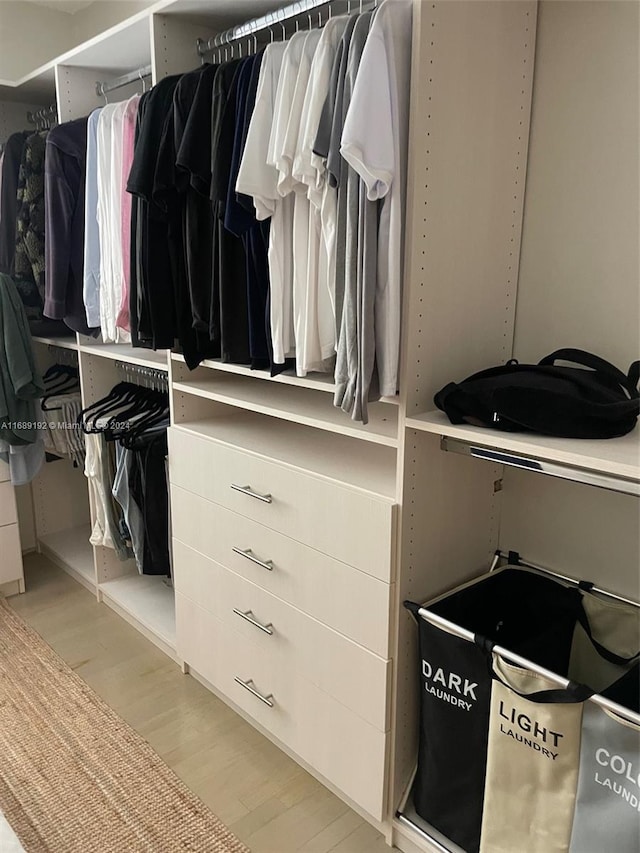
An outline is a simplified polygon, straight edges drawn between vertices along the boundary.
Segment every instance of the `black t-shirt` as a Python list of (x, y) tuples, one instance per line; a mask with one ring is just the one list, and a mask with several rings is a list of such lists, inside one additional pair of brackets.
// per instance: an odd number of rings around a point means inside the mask
[[(131, 246), (130, 261), (130, 280), (129, 303), (131, 339), (133, 347), (142, 346), (148, 347), (152, 345), (151, 339), (145, 337), (140, 328), (141, 318), (144, 312), (144, 298), (142, 260), (142, 224), (144, 220), (143, 200), (135, 195), (132, 199), (130, 231)], [(145, 107), (150, 93), (146, 92), (141, 95), (138, 105), (134, 141), (134, 151), (138, 143), (140, 128), (144, 115)]]
[(210, 196), (218, 226), (217, 267), (220, 295), (221, 352), (223, 361), (244, 364), (251, 363), (250, 349), (247, 286), (247, 258), (243, 241), (226, 229), (224, 224), (229, 187), (236, 128), (237, 94), (243, 71), (253, 59), (249, 57), (222, 65), (214, 81), (211, 133), (212, 142)]
[(266, 308), (269, 283), (267, 245), (263, 237), (264, 230), (256, 219), (252, 197), (238, 195), (235, 189), (249, 126), (255, 103), (258, 81), (264, 51), (248, 58), (238, 73), (236, 96), (236, 121), (225, 214), (225, 228), (243, 240), (246, 258), (249, 336), (251, 363), (254, 368), (267, 368), (271, 361), (267, 337)]
[(128, 191), (143, 200), (146, 204), (138, 205), (138, 218), (142, 215), (141, 232), (142, 247), (136, 246), (136, 251), (141, 251), (141, 263), (142, 281), (138, 280), (137, 286), (142, 287), (146, 316), (138, 317), (138, 332), (140, 337), (150, 339), (155, 349), (172, 348), (177, 333), (174, 307), (172, 271), (168, 242), (168, 227), (166, 214), (155, 202), (153, 197), (159, 141), (169, 112), (172, 108), (173, 94), (181, 76), (176, 75), (162, 79), (151, 91), (145, 103), (134, 152), (134, 156), (127, 186)]
[(210, 340), (219, 345), (220, 339), (219, 321), (211, 326), (212, 305), (219, 304), (218, 285), (214, 272), (215, 242), (215, 224), (208, 193), (211, 177), (211, 117), (213, 86), (218, 70), (218, 66), (205, 66), (200, 75), (187, 115), (181, 114), (181, 127), (175, 126), (176, 163), (185, 185), (185, 194), (182, 218), (187, 287), (189, 295), (192, 317), (192, 326), (201, 340)]
[[(166, 117), (158, 151), (154, 181), (153, 198), (166, 217), (169, 252), (172, 272), (176, 335), (188, 366), (195, 367), (204, 357), (214, 357), (217, 353), (207, 336), (200, 335), (194, 325), (194, 308), (190, 294), (188, 269), (183, 226), (187, 202), (187, 194), (196, 192), (191, 187), (188, 173), (177, 165), (178, 152), (201, 78), (209, 67), (205, 66), (183, 75), (174, 90), (172, 106)], [(200, 277), (193, 276), (193, 280), (200, 281), (206, 272), (202, 269)], [(204, 211), (205, 221), (208, 211)], [(210, 213), (208, 219), (211, 224)]]

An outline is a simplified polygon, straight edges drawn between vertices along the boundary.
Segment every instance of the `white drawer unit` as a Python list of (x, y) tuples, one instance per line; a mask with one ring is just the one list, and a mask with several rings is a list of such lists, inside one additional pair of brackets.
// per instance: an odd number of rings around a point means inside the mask
[[(174, 536), (194, 549), (348, 637), (383, 658), (389, 657), (390, 586), (366, 573), (310, 548), (269, 528), (172, 484), (172, 520)], [(176, 560), (174, 571), (176, 587), (207, 608), (207, 600), (216, 596), (207, 565), (184, 555), (184, 559)]]
[(390, 663), (231, 571), (208, 559), (179, 541), (174, 539), (174, 569), (176, 590), (230, 626), (241, 636), (253, 641), (268, 653), (281, 670), (299, 675), (329, 694), (381, 731), (388, 730), (387, 703)]
[(0, 482), (0, 526), (5, 526), (11, 524), (17, 523), (17, 512), (15, 496), (13, 487), (9, 481)]
[(286, 746), (377, 820), (383, 819), (385, 802), (385, 769), (388, 736), (298, 673), (284, 667), (260, 637), (253, 638), (221, 621), (181, 594), (176, 593), (178, 653), (191, 667), (274, 737)]
[(199, 438), (172, 428), (170, 432), (170, 474), (172, 483), (208, 499), (387, 582), (390, 582), (395, 528), (395, 507), (392, 500), (366, 492), (287, 465), (276, 463), (211, 440)]
[(0, 459), (0, 484), (10, 480), (10, 469), (8, 464)]
[(20, 534), (18, 524), (14, 523), (0, 527), (0, 585), (10, 583), (23, 580), (23, 571)]

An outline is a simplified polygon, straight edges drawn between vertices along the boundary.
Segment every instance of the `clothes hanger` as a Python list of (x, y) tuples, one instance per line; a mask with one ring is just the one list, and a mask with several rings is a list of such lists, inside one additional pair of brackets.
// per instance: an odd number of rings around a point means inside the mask
[(125, 402), (127, 395), (131, 393), (131, 389), (136, 387), (132, 383), (126, 382), (120, 382), (112, 388), (108, 395), (83, 409), (78, 416), (77, 422), (86, 433), (97, 431), (90, 428), (90, 423), (103, 414), (118, 405), (121, 407)]
[(170, 411), (168, 392), (154, 388), (146, 388), (140, 387), (140, 391), (143, 392), (142, 410), (135, 406), (130, 410), (118, 416), (118, 420), (124, 422), (133, 416), (135, 420), (128, 422), (126, 428), (120, 430), (114, 429), (115, 422), (111, 421), (106, 425), (109, 432), (107, 438), (112, 440), (119, 439), (125, 440), (128, 436), (133, 439), (152, 427), (164, 421), (169, 417)]
[(165, 408), (168, 402), (163, 398), (159, 397), (160, 392), (152, 388), (148, 388), (144, 386), (133, 385), (133, 389), (137, 389), (133, 394), (132, 405), (124, 412), (118, 412), (108, 423), (109, 429), (112, 429), (117, 418), (124, 421), (128, 418), (139, 416), (137, 422), (142, 422), (147, 418), (153, 416), (159, 411)]

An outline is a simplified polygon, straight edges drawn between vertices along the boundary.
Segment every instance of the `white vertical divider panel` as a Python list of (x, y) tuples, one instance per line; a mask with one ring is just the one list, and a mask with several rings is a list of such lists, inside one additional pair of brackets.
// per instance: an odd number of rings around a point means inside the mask
[(626, 370), (640, 352), (640, 162), (638, 138), (640, 119), (640, 3), (603, 1), (545, 2), (540, 5), (534, 100), (514, 354), (524, 361), (537, 360), (561, 346), (579, 347), (597, 353)]
[[(503, 3), (495, 0), (415, 2), (405, 266), (404, 339), (402, 355), (401, 410), (407, 417), (433, 408), (433, 394), (448, 381), (510, 357), (512, 350), (531, 105), (537, 10), (536, 2)], [(500, 499), (496, 484), (502, 469), (441, 452), (438, 437), (405, 429), (399, 478), (402, 512), (397, 599), (423, 601), (485, 570), (498, 541)], [(409, 782), (417, 756), (418, 708), (417, 631), (412, 617), (399, 610), (395, 649), (391, 801), (392, 814)], [(396, 826), (390, 839), (402, 849), (416, 849)]]
[(153, 14), (151, 21), (151, 37), (153, 81), (155, 83), (167, 76), (184, 72), (197, 68), (200, 61), (196, 51), (196, 39), (206, 35), (203, 27), (180, 19), (179, 17), (159, 14)]
[[(96, 93), (96, 82), (108, 82), (118, 78), (119, 74), (107, 73), (100, 69), (61, 65), (56, 67), (56, 86), (59, 122), (66, 122), (86, 116), (97, 108), (105, 105), (105, 99)], [(142, 81), (134, 82), (112, 92), (108, 96), (110, 103), (125, 100), (142, 91)], [(135, 68), (122, 69), (122, 74), (136, 70)]]
[(417, 755), (418, 714), (419, 708), (417, 631), (414, 619), (401, 605), (407, 599), (421, 603), (487, 570), (498, 540), (501, 501), (497, 485), (501, 472), (501, 467), (441, 451), (439, 436), (407, 429), (405, 441), (406, 464), (402, 514), (401, 572), (398, 587), (398, 619), (397, 644), (394, 650), (395, 666), (395, 706), (391, 715), (394, 732), (393, 755), (393, 809), (397, 807), (414, 768)]
[(88, 114), (103, 103), (96, 93), (96, 82), (99, 78), (96, 71), (92, 69), (80, 67), (57, 65), (55, 69), (56, 91), (58, 110), (58, 118), (61, 123), (76, 119)]
[(432, 395), (447, 382), (511, 357), (528, 142), (536, 27), (536, 3), (493, 0), (438, 0), (416, 3), (416, 19), (419, 23), (419, 61), (413, 76), (406, 270), (406, 315), (404, 396), (409, 416), (433, 408)]

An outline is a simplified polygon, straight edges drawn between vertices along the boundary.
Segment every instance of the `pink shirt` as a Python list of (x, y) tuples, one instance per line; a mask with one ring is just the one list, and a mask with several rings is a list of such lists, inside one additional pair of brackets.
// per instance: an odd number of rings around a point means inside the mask
[(136, 121), (140, 96), (135, 94), (127, 103), (124, 115), (122, 147), (122, 214), (121, 227), (123, 266), (123, 276), (122, 299), (116, 323), (117, 327), (130, 332), (129, 294), (130, 290), (131, 228), (132, 195), (127, 192), (126, 188), (133, 159)]

